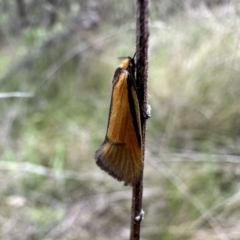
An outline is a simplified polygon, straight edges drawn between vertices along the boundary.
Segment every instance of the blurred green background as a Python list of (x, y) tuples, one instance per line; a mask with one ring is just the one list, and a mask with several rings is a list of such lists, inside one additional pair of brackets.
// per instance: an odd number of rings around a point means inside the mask
[[(74, 0), (70, 1), (56, 0), (35, 1), (31, 0), (0, 1), (0, 204), (0, 240), (36, 240), (40, 239), (77, 240), (88, 240), (129, 239), (131, 189), (113, 179), (95, 165), (94, 154), (105, 136), (111, 92), (111, 81), (114, 72), (119, 63), (118, 57), (133, 55), (135, 51), (135, 1), (118, 1)], [(240, 50), (239, 46), (240, 32), (240, 5), (237, 0), (161, 0), (151, 0), (149, 61), (149, 103), (152, 108), (152, 116), (148, 121), (143, 203), (145, 218), (142, 224), (142, 240), (240, 240), (240, 234), (240, 86)]]

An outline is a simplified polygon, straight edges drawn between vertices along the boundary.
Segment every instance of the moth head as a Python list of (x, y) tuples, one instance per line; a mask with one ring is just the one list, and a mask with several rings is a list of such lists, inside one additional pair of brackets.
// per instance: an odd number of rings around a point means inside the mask
[(123, 60), (120, 65), (119, 67), (125, 69), (130, 69), (135, 67), (135, 62), (134, 58), (130, 57), (120, 57), (119, 59)]

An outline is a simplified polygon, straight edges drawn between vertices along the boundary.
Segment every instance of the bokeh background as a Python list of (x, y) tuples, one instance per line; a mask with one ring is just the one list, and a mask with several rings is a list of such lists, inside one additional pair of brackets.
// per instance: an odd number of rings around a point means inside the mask
[[(80, 240), (129, 239), (131, 189), (116, 181), (95, 166), (94, 153), (105, 136), (111, 92), (111, 81), (114, 72), (119, 63), (118, 57), (133, 55), (135, 51), (135, 1), (91, 0), (44, 0), (40, 1), (26, 0), (0, 0), (0, 9), (0, 239), (7, 240)], [(240, 2), (227, 0), (152, 0), (150, 22), (149, 75), (149, 103), (152, 108), (152, 115), (147, 124), (147, 134), (143, 205), (146, 217), (142, 223), (142, 240), (240, 240), (240, 47)]]

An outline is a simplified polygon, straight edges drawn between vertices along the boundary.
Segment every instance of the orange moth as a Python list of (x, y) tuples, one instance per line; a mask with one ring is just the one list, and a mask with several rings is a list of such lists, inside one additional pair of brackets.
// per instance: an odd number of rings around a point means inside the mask
[(140, 108), (137, 92), (135, 76), (135, 64), (134, 57), (127, 57), (125, 58), (120, 58), (123, 60), (115, 72), (112, 83), (112, 92), (108, 123), (105, 139), (95, 154), (95, 159), (98, 166), (110, 175), (120, 181), (123, 181), (127, 185), (133, 185), (139, 178), (143, 168), (141, 144), (142, 140)]

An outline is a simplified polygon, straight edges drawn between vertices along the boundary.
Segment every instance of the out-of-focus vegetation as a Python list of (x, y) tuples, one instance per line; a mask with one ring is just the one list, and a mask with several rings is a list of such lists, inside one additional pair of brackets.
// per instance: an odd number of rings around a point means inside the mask
[[(115, 239), (129, 239), (131, 189), (114, 180), (95, 166), (93, 154), (105, 136), (111, 90), (111, 79), (118, 62), (118, 56), (133, 55), (135, 50), (135, 7), (132, 1), (68, 1), (56, 0), (34, 1), (18, 0), (14, 1), (0, 0), (0, 81), (1, 93), (19, 92), (32, 93), (33, 98), (0, 98), (0, 202), (0, 238), (5, 240), (34, 239), (96, 239), (100, 240)], [(157, 0), (151, 2), (149, 84), (149, 102), (152, 108), (152, 116), (148, 123), (144, 189), (144, 204), (145, 218), (142, 224), (142, 239), (181, 240), (235, 240), (240, 239), (239, 221), (240, 217), (240, 156), (240, 95), (239, 20), (240, 6), (237, 1), (199, 1)]]

